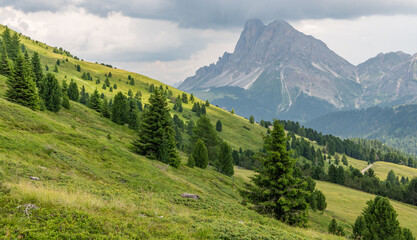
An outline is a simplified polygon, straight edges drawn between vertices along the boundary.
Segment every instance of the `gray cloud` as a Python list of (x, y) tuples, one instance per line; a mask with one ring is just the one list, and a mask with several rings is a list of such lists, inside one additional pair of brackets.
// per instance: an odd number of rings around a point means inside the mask
[(0, 0), (0, 4), (3, 6), (9, 5), (22, 10), (31, 12), (40, 10), (53, 11), (70, 6), (82, 7), (86, 9), (90, 12), (101, 16), (105, 16), (112, 11), (118, 11), (127, 16), (138, 18), (163, 19), (179, 23), (181, 27), (202, 28), (220, 28), (242, 26), (247, 19), (254, 18), (259, 18), (266, 22), (278, 19), (283, 19), (291, 21), (303, 19), (322, 19), (326, 18), (343, 19), (348, 19), (362, 16), (379, 15), (412, 14), (417, 14), (417, 2), (413, 0), (318, 0), (314, 1), (308, 0), (209, 0), (142, 0), (130, 1), (108, 0), (57, 0), (53, 1), (43, 0), (38, 1), (28, 0)]

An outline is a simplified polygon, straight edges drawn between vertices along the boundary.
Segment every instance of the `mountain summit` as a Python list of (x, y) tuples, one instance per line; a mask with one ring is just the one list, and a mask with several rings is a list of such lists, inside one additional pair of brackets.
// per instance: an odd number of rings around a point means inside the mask
[[(352, 108), (356, 106), (355, 100), (358, 95), (360, 85), (357, 80), (355, 67), (332, 51), (321, 41), (298, 31), (285, 21), (279, 20), (273, 22), (266, 26), (259, 20), (248, 20), (233, 53), (225, 53), (216, 63), (199, 69), (195, 76), (187, 78), (178, 88), (187, 91), (194, 91), (198, 96), (201, 91), (211, 92), (214, 97), (214, 103), (227, 108), (234, 107), (240, 114), (247, 115), (253, 114), (262, 118), (268, 118), (276, 117), (303, 120), (339, 109)], [(219, 95), (223, 95), (227, 97), (219, 98)]]
[(255, 19), (247, 21), (233, 53), (226, 53), (214, 64), (200, 68), (194, 76), (188, 78), (178, 87), (182, 90), (192, 92), (202, 98), (207, 98), (213, 103), (227, 109), (234, 108), (237, 113), (244, 116), (254, 115), (258, 119), (271, 119), (275, 117), (300, 121), (307, 121), (331, 112), (342, 110), (348, 110), (379, 105), (390, 105), (417, 101), (417, 68), (416, 57), (401, 52), (381, 54), (357, 66), (351, 64), (328, 48), (325, 43), (311, 36), (306, 35), (298, 31), (285, 21), (277, 20), (265, 26), (260, 20)]

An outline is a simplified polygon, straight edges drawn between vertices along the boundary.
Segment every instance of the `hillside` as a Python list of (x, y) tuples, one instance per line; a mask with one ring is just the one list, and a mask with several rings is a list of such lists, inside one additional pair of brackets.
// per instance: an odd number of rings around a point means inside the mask
[[(243, 187), (244, 180), (238, 177), (234, 178), (228, 177), (213, 170), (192, 169), (185, 166), (186, 156), (181, 154), (183, 164), (177, 169), (133, 153), (130, 149), (131, 143), (136, 136), (134, 131), (112, 122), (86, 106), (71, 101), (71, 110), (62, 109), (57, 113), (46, 111), (33, 111), (4, 99), (6, 77), (0, 76), (0, 224), (0, 235), (9, 238), (42, 239), (82, 238), (170, 239), (339, 239), (334, 236), (310, 229), (293, 228), (266, 216), (260, 215), (240, 204), (241, 200), (238, 190)], [(105, 73), (112, 72), (111, 84), (117, 83), (118, 89), (125, 93), (140, 90), (145, 103), (149, 95), (148, 90), (150, 84), (161, 85), (156, 81), (137, 74), (71, 58), (53, 52), (53, 48), (25, 38), (21, 40), (29, 52), (36, 51), (41, 54), (42, 64), (47, 64), (51, 70), (59, 58), (62, 62), (58, 67), (58, 80), (73, 79), (91, 93), (96, 88), (110, 98), (115, 92), (104, 91), (93, 81), (86, 81), (80, 78), (82, 72), (88, 72), (95, 77), (104, 78)], [(258, 150), (262, 145), (262, 135), (267, 130), (256, 124), (250, 124), (247, 120), (211, 105), (206, 111), (212, 122), (222, 119), (224, 129), (219, 135), (235, 148)], [(181, 195), (184, 191), (200, 195), (201, 200), (182, 199)], [(192, 104), (184, 104), (184, 111), (180, 116), (188, 114), (195, 120), (195, 114), (190, 111)], [(129, 74), (136, 79), (135, 87), (126, 83)], [(183, 93), (175, 89), (168, 87), (176, 95)], [(76, 71), (75, 65), (81, 65), (81, 72)]]
[[(181, 91), (150, 78), (139, 74), (105, 66), (98, 63), (93, 63), (75, 59), (59, 53), (54, 53), (54, 48), (47, 45), (23, 36), (20, 42), (25, 45), (26, 49), (31, 53), (35, 51), (40, 53), (41, 63), (49, 66), (49, 71), (44, 71), (54, 73), (60, 81), (66, 80), (68, 84), (72, 78), (80, 87), (85, 86), (87, 92), (92, 93), (96, 88), (100, 93), (104, 93), (109, 99), (113, 98), (116, 93), (120, 91), (126, 95), (130, 89), (135, 93), (139, 90), (142, 96), (142, 101), (145, 105), (150, 95), (149, 88), (153, 83), (156, 87), (162, 86), (166, 87), (173, 92), (174, 97), (185, 93)], [(207, 110), (207, 114), (210, 118), (213, 125), (217, 120), (221, 120), (223, 124), (223, 131), (219, 133), (220, 137), (226, 141), (234, 148), (239, 148), (257, 150), (262, 146), (262, 137), (261, 133), (266, 133), (265, 129), (257, 125), (251, 124), (246, 120), (238, 115), (234, 115), (220, 108), (211, 105)], [(198, 118), (191, 110), (193, 103), (183, 104), (184, 112), (180, 113), (171, 110), (172, 115), (177, 114), (181, 120), (186, 121), (190, 119), (196, 121)], [(109, 79), (111, 87), (116, 83), (118, 87), (111, 92), (108, 87), (105, 91), (102, 87), (106, 77), (104, 76), (110, 72), (113, 74)], [(92, 81), (88, 81), (81, 78), (83, 73), (90, 73), (93, 79)], [(58, 60), (62, 63), (58, 67), (58, 73), (52, 72), (53, 68)], [(135, 86), (130, 85), (128, 78), (129, 74), (135, 81)], [(0, 32), (4, 32), (5, 27), (0, 25)], [(81, 71), (76, 71), (76, 65), (80, 65)], [(95, 82), (98, 78), (102, 81), (98, 84)], [(168, 105), (172, 109), (174, 104), (172, 102)], [(203, 102), (203, 100), (196, 99), (197, 102)], [(242, 129), (247, 129), (244, 131), (239, 131)]]
[(307, 126), (313, 128), (326, 134), (330, 133), (337, 136), (344, 137), (355, 137), (381, 140), (387, 144), (399, 149), (413, 154), (417, 154), (416, 140), (417, 134), (417, 126), (415, 121), (417, 114), (417, 105), (411, 104), (409, 105), (402, 105), (395, 107), (384, 107), (386, 108), (375, 107), (364, 110), (360, 110), (332, 113), (315, 119), (305, 124)]
[[(376, 196), (371, 194), (345, 187), (339, 185), (321, 181), (316, 181), (316, 187), (326, 195), (327, 207), (323, 214), (316, 212), (312, 212), (310, 216), (310, 225), (315, 228), (325, 231), (327, 226), (332, 218), (335, 218), (348, 232), (352, 233), (352, 226), (358, 216), (366, 205), (365, 203)], [(417, 225), (414, 220), (417, 213), (417, 207), (391, 200), (389, 200), (398, 214), (398, 219), (401, 225), (410, 229), (411, 229), (415, 235), (417, 232)], [(236, 171), (236, 175), (241, 177), (247, 181), (254, 172), (249, 170), (237, 169)]]

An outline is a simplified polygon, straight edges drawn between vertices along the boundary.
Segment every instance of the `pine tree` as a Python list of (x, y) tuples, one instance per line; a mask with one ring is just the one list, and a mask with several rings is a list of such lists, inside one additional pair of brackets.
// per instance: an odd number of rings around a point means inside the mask
[(8, 88), (6, 92), (6, 96), (8, 100), (30, 108), (33, 110), (39, 110), (39, 98), (35, 83), (32, 78), (31, 74), (30, 67), (24, 58), (22, 54), (19, 54), (16, 59), (12, 74), (8, 77), (7, 82)]
[(195, 166), (195, 162), (192, 154), (190, 154), (187, 162), (187, 166), (191, 168), (194, 168)]
[(106, 87), (110, 87), (110, 82), (108, 77), (106, 77), (105, 82)]
[(216, 131), (221, 132), (222, 130), (222, 125), (221, 120), (218, 120), (216, 123)]
[(206, 99), (205, 106), (207, 107), (211, 106), (210, 105), (209, 101), (207, 100)]
[(81, 89), (79, 101), (80, 103), (86, 105), (89, 100), (88, 92), (87, 94), (84, 86), (84, 84)]
[(188, 95), (186, 93), (182, 93), (182, 95), (181, 99), (183, 103), (188, 104)]
[(13, 60), (18, 56), (12, 56), (13, 52), (12, 39), (10, 30), (6, 25), (6, 28), (4, 32), (2, 34), (2, 48), (7, 52), (7, 56), (11, 59)]
[(256, 207), (259, 212), (271, 214), (276, 218), (282, 221), (292, 225), (304, 226), (307, 222), (308, 208), (308, 204), (305, 200), (309, 197), (309, 193), (305, 189), (307, 183), (294, 176), (294, 167), (296, 160), (291, 157), (291, 153), (286, 150), (287, 139), (282, 125), (276, 120), (273, 121), (273, 128), (270, 134), (264, 137), (264, 145), (265, 153), (258, 154), (258, 160), (262, 163), (262, 167), (255, 171), (258, 173), (252, 177), (253, 184), (247, 184), (247, 190), (242, 191), (242, 195), (252, 202)]
[(234, 114), (235, 112), (233, 108), (232, 107), (231, 114)]
[(193, 92), (192, 94), (191, 92), (190, 101), (191, 102), (193, 103), (195, 99), (194, 98)]
[(254, 118), (252, 114), (249, 119), (249, 122), (252, 124), (254, 124)]
[(46, 109), (50, 111), (57, 112), (61, 109), (62, 103), (62, 91), (59, 83), (54, 74), (48, 73), (41, 83), (40, 94), (44, 102)]
[(63, 94), (62, 103), (62, 107), (67, 108), (65, 109), (70, 109), (70, 105), (69, 98), (67, 94)]
[(127, 119), (128, 127), (131, 129), (137, 129), (138, 127), (138, 114), (137, 105), (134, 99), (130, 98), (128, 101), (128, 106)]
[(121, 92), (118, 92), (115, 96), (114, 98), (112, 107), (111, 112), (111, 120), (116, 123), (122, 125), (126, 123), (127, 119), (127, 114), (126, 116), (127, 110), (127, 99), (125, 95)]
[(67, 85), (66, 80), (64, 80), (62, 84), (62, 107), (67, 108), (65, 109), (70, 109), (70, 104), (68, 94), (68, 83)]
[(219, 151), (218, 158), (220, 170), (222, 173), (228, 176), (232, 176), (234, 173), (233, 165), (232, 152), (231, 148), (226, 142), (222, 142), (220, 145), (220, 149)]
[(403, 239), (404, 237), (403, 232), (401, 228), (397, 219), (397, 214), (388, 199), (377, 195), (374, 199), (367, 202), (367, 207), (364, 209), (362, 214), (356, 219), (355, 224), (353, 229), (354, 237), (358, 239), (359, 238), (366, 240), (371, 239)]
[[(217, 162), (217, 149), (216, 149), (219, 143), (219, 139), (216, 132), (209, 119), (204, 115), (200, 117), (196, 124), (196, 125), (193, 129), (193, 134), (191, 138), (191, 143), (194, 144), (200, 139), (202, 140), (207, 148), (208, 152), (209, 158), (210, 163), (216, 166), (218, 165)], [(197, 162), (195, 158), (193, 159)], [(193, 148), (193, 146), (190, 147)]]
[(73, 81), (73, 79), (72, 78), (68, 88), (68, 96), (70, 100), (78, 102), (79, 98), (79, 92), (77, 84)]
[(88, 102), (88, 107), (92, 109), (98, 111), (96, 112), (100, 112), (101, 106), (101, 98), (99, 93), (97, 89), (95, 89), (95, 90), (91, 96)]
[(109, 104), (107, 100), (107, 98), (104, 98), (102, 102), (100, 111), (102, 116), (106, 118), (110, 118), (110, 115)]
[(56, 73), (60, 72), (58, 70), (58, 66), (56, 64), (53, 71)]
[(170, 116), (168, 104), (164, 95), (163, 92), (155, 88), (149, 99), (149, 106), (144, 110), (138, 129), (138, 139), (133, 142), (133, 147), (137, 153), (161, 160), (162, 154), (168, 153), (169, 157), (164, 158), (164, 162), (174, 167), (178, 167), (180, 163), (180, 159), (176, 150), (175, 136), (175, 132), (173, 128), (172, 121)]
[(8, 57), (6, 49), (4, 42), (3, 45), (1, 49), (2, 53), (1, 51), (0, 68), (0, 74), (8, 77), (11, 76), (11, 75), (13, 71), (13, 63)]
[(207, 168), (208, 163), (209, 159), (208, 155), (208, 151), (204, 143), (201, 139), (198, 139), (194, 146), (191, 154), (196, 166), (203, 169)]
[(18, 56), (20, 54), (21, 50), (20, 45), (21, 47), (19, 35), (15, 32), (12, 36), (11, 41), (11, 47), (8, 52), (8, 56), (14, 61)]
[(316, 190), (312, 193), (315, 195), (316, 209), (323, 212), (327, 207), (327, 204), (325, 196), (321, 191), (317, 190)]
[(336, 219), (333, 218), (330, 223), (328, 227), (328, 232), (334, 234), (336, 234), (337, 230), (337, 225), (338, 227)]

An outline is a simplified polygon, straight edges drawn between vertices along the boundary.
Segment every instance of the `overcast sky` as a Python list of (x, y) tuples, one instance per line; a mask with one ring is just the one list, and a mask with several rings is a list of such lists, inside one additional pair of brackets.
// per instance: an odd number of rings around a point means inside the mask
[(146, 75), (169, 84), (181, 81), (194, 74), (199, 67), (215, 62), (225, 51), (232, 52), (247, 19), (258, 18), (267, 24), (277, 19), (286, 20), (300, 31), (324, 41), (328, 47), (355, 65), (381, 52), (402, 51), (412, 54), (417, 53), (417, 0), (256, 0), (139, 0), (131, 1), (109, 0), (0, 0), (0, 23), (31, 37), (53, 46), (62, 47), (81, 58), (94, 62), (102, 62)]

